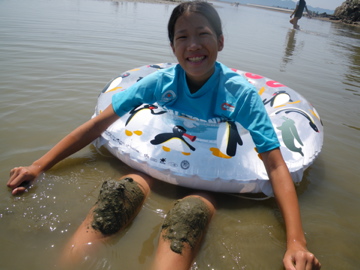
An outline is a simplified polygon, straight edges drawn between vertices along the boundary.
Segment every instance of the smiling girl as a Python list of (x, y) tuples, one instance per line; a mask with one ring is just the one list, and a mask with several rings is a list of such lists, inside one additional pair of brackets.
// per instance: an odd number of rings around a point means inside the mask
[[(283, 261), (285, 269), (320, 269), (320, 264), (313, 254), (308, 251), (302, 227), (298, 202), (293, 182), (279, 149), (280, 145), (264, 106), (254, 87), (239, 75), (217, 61), (217, 54), (224, 48), (224, 37), (222, 33), (221, 21), (217, 12), (209, 3), (201, 1), (180, 3), (173, 11), (168, 24), (168, 34), (171, 48), (178, 61), (177, 65), (168, 69), (158, 71), (146, 77), (124, 91), (113, 96), (112, 104), (104, 112), (80, 126), (63, 139), (47, 153), (28, 167), (18, 167), (11, 170), (8, 186), (14, 195), (25, 191), (23, 183), (27, 181), (33, 182), (40, 173), (49, 169), (58, 162), (84, 147), (100, 136), (109, 126), (131, 109), (145, 103), (157, 103), (164, 108), (205, 121), (213, 119), (237, 121), (250, 132), (267, 170), (274, 193), (285, 222), (287, 239), (287, 248)], [(70, 241), (63, 257), (63, 261), (73, 261), (82, 257), (89, 248), (88, 243), (100, 243), (129, 224), (141, 208), (155, 181), (149, 177), (136, 172), (118, 181), (108, 181), (104, 183), (97, 202)], [(161, 231), (153, 269), (189, 269), (211, 218), (215, 211), (214, 203), (209, 195), (204, 193), (195, 193), (177, 202), (164, 221)], [(234, 109), (225, 112), (218, 104), (230, 103)], [(166, 95), (170, 90), (172, 94), (170, 99)], [(120, 217), (114, 214), (121, 212)], [(102, 220), (109, 220), (108, 224)]]

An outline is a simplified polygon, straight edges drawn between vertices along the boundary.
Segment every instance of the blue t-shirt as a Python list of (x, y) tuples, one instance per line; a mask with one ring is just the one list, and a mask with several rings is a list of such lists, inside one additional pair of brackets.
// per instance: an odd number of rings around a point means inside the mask
[(255, 88), (245, 79), (240, 75), (234, 72), (223, 64), (216, 62), (214, 73), (202, 87), (196, 92), (192, 94), (189, 89), (186, 82), (186, 74), (180, 65), (176, 65), (167, 69), (159, 70), (145, 77), (135, 84), (125, 90), (114, 95), (112, 99), (112, 105), (114, 110), (120, 117), (134, 108), (144, 103), (149, 104), (156, 103), (162, 107), (176, 115), (211, 123), (218, 123), (226, 121), (236, 121), (249, 131), (256, 146), (259, 153), (271, 150), (280, 146), (279, 142), (271, 122), (262, 101)]

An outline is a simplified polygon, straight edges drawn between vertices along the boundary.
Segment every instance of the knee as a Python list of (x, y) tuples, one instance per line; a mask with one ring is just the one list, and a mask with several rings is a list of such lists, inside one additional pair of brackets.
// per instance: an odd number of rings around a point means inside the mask
[(142, 190), (146, 197), (150, 193), (151, 187), (154, 181), (154, 179), (144, 173), (136, 172), (137, 173), (132, 173), (125, 176), (123, 177), (126, 178), (130, 178), (134, 180), (139, 186)]
[(193, 194), (186, 197), (183, 199), (190, 198), (196, 198), (200, 199), (203, 203), (205, 203), (207, 207), (211, 218), (212, 216), (215, 212), (216, 204), (215, 205), (216, 200), (215, 200), (214, 196), (207, 192), (195, 192), (197, 193), (193, 193)]
[(101, 188), (100, 193), (93, 212), (93, 220), (91, 224), (93, 229), (99, 231), (105, 235), (110, 235), (115, 233), (128, 224), (133, 219), (143, 203), (146, 197), (144, 192), (138, 183), (131, 178), (127, 177), (122, 179), (119, 181), (112, 180), (104, 182)]
[(189, 245), (193, 249), (200, 241), (214, 212), (214, 206), (207, 200), (200, 196), (192, 195), (176, 202), (173, 208), (168, 213), (162, 226), (162, 237), (166, 240), (170, 241), (170, 247), (173, 252), (181, 254), (185, 244)]

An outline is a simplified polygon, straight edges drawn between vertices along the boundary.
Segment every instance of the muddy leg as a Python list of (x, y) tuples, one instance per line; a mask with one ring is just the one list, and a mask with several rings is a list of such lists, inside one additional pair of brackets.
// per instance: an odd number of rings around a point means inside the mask
[(205, 233), (206, 229), (215, 210), (214, 206), (209, 200), (202, 196), (192, 195), (176, 202), (174, 206), (167, 215), (163, 223), (156, 254), (152, 269), (155, 270), (169, 269), (176, 270), (184, 270), (190, 268), (200, 246), (202, 238)]
[(81, 262), (86, 256), (96, 251), (97, 246), (116, 233), (127, 226), (134, 218), (141, 208), (145, 199), (150, 191), (150, 186), (151, 178), (139, 173), (137, 174), (130, 174), (118, 181), (112, 180), (103, 182), (97, 202), (90, 210), (87, 216), (70, 240), (66, 246), (60, 260), (60, 265), (64, 267)]

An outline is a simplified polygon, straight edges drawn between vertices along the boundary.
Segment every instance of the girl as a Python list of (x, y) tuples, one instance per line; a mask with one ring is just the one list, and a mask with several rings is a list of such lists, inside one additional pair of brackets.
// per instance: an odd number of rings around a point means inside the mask
[[(84, 147), (102, 134), (107, 127), (131, 109), (144, 103), (157, 103), (165, 108), (175, 111), (179, 114), (204, 120), (218, 121), (231, 120), (240, 122), (242, 126), (249, 130), (265, 165), (278, 203), (285, 222), (287, 238), (287, 249), (283, 261), (285, 269), (320, 269), (320, 264), (313, 254), (308, 251), (302, 227), (298, 202), (293, 182), (281, 154), (277, 138), (261, 100), (256, 91), (248, 82), (222, 64), (216, 61), (218, 52), (224, 48), (224, 41), (220, 18), (216, 11), (209, 3), (199, 1), (181, 3), (173, 11), (168, 24), (168, 34), (171, 47), (179, 63), (174, 67), (156, 72), (146, 77), (125, 91), (119, 93), (113, 97), (112, 104), (103, 113), (80, 126), (63, 139), (45, 155), (28, 167), (19, 167), (11, 170), (8, 186), (14, 195), (24, 191), (23, 183), (27, 181), (33, 182), (40, 173), (49, 169), (58, 162)], [(119, 181), (109, 181), (104, 183), (98, 200), (69, 243), (63, 257), (63, 261), (72, 260), (81, 257), (89, 242), (96, 243), (103, 241), (126, 226), (139, 210), (150, 190), (152, 179), (139, 173), (134, 173)], [(196, 193), (178, 201), (168, 214), (163, 224), (154, 263), (153, 269), (189, 269), (195, 256), (205, 230), (214, 212), (213, 202), (207, 194)], [(226, 101), (235, 107), (230, 111), (223, 111), (219, 105)], [(120, 212), (123, 216), (114, 215)]]

